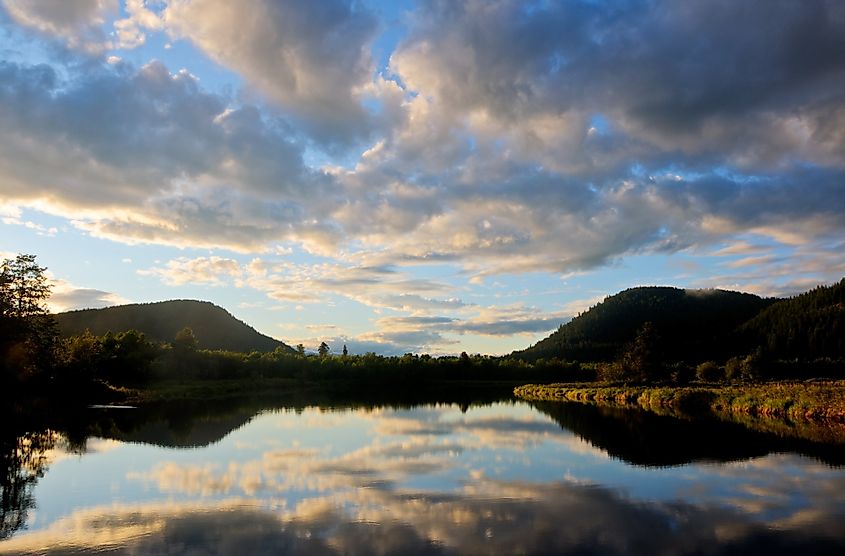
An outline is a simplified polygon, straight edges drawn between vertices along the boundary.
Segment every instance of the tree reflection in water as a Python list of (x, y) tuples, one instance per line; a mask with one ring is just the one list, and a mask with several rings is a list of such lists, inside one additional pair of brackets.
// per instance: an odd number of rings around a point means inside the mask
[[(731, 424), (688, 420), (578, 405), (536, 404), (531, 411), (525, 404), (505, 402), (482, 408), (465, 399), (453, 399), (446, 406), (331, 400), (332, 404), (292, 404), (280, 412), (254, 401), (193, 405), (184, 403), (126, 411), (87, 411), (60, 429), (43, 427), (44, 432), (0, 436), (0, 462), (3, 466), (1, 553), (59, 554), (101, 551), (152, 553), (462, 554), (567, 553), (601, 554), (845, 553), (845, 530), (840, 525), (845, 512), (845, 475), (835, 467), (842, 464), (841, 446), (778, 438)], [(166, 452), (163, 460), (139, 471), (122, 470), (117, 481), (142, 481), (154, 496), (134, 499), (98, 498), (95, 505), (50, 513), (43, 499), (36, 530), (18, 534), (34, 506), (33, 487), (54, 459), (50, 451), (81, 450), (89, 436), (130, 443)], [(681, 488), (662, 498), (640, 494), (582, 467), (562, 481), (566, 461), (585, 445), (560, 428), (567, 429), (593, 446), (576, 465), (605, 465), (604, 471), (634, 472), (637, 477), (661, 478), (662, 468), (705, 462), (703, 469), (690, 467), (690, 479), (674, 477), (680, 487), (716, 488), (714, 493), (697, 493)], [(318, 436), (340, 425), (365, 435), (334, 452), (322, 439), (301, 445), (286, 442), (314, 432)], [(217, 456), (195, 451), (196, 458), (167, 462), (186, 447), (205, 447), (219, 443)], [(817, 464), (794, 453), (812, 456), (833, 467)], [(109, 484), (98, 465), (95, 480)], [(538, 467), (518, 467), (536, 457)], [(498, 467), (514, 473), (492, 474)], [(739, 461), (741, 465), (715, 464)]]
[(50, 450), (54, 449), (59, 436), (51, 431), (25, 433), (20, 436), (1, 434), (0, 439), (0, 464), (2, 468), (0, 480), (0, 496), (2, 503), (0, 510), (0, 539), (8, 538), (25, 525), (28, 511), (35, 506), (32, 491), (36, 483), (43, 475), (46, 470), (48, 459), (47, 455)]

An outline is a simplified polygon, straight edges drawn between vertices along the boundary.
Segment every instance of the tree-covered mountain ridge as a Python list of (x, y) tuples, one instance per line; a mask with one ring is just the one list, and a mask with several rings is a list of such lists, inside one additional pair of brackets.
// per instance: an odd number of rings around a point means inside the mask
[(280, 348), (292, 352), (292, 348), (280, 341), (263, 334), (235, 317), (225, 309), (210, 302), (194, 300), (170, 300), (150, 303), (120, 305), (97, 309), (87, 309), (64, 312), (55, 315), (61, 335), (66, 337), (81, 335), (87, 330), (96, 335), (102, 335), (108, 332), (116, 333), (134, 329), (145, 334), (150, 341), (171, 342), (179, 331), (187, 327), (193, 331), (199, 348), (244, 352), (258, 351), (267, 352)]
[(764, 298), (752, 294), (718, 289), (695, 290), (663, 286), (633, 287), (613, 295), (577, 316), (546, 338), (524, 350), (513, 352), (512, 357), (530, 361), (553, 358), (580, 361), (608, 361), (617, 357), (635, 338), (646, 323), (650, 322), (659, 337), (662, 355), (668, 359), (690, 361), (719, 360), (760, 349), (773, 357), (801, 359), (827, 357), (836, 358), (844, 356), (845, 283), (844, 279), (834, 285), (818, 287), (790, 299)]

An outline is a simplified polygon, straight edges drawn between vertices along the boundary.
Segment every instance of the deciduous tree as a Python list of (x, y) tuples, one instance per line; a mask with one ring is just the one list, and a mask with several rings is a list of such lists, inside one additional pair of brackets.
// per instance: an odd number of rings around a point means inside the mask
[(39, 266), (34, 255), (20, 254), (13, 259), (4, 259), (0, 265), (0, 356), (4, 380), (15, 379), (44, 370), (52, 365), (57, 331), (55, 321), (49, 311), (46, 303), (52, 290), (45, 275), (46, 268)]

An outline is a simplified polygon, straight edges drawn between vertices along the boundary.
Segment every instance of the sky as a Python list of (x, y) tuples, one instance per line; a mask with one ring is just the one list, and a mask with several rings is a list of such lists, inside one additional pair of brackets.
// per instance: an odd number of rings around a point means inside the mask
[(53, 281), (53, 311), (172, 299), (200, 299), (214, 302), (267, 335), (314, 350), (321, 341), (353, 353), (505, 353), (529, 346), (608, 295), (640, 285), (733, 289), (765, 296), (787, 296), (845, 277), (845, 2), (817, 0), (426, 1), (264, 0), (0, 0), (0, 257), (34, 253)]

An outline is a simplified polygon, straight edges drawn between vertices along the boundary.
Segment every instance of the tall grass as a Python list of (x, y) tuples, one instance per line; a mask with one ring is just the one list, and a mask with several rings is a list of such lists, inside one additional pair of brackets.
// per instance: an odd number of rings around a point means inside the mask
[(703, 412), (709, 412), (717, 415), (734, 414), (797, 420), (831, 421), (845, 425), (845, 381), (814, 382), (782, 382), (719, 387), (709, 386), (679, 387), (664, 387), (569, 384), (527, 385), (516, 388), (515, 395), (526, 400), (547, 401), (558, 400), (641, 407), (655, 412), (691, 415)]

